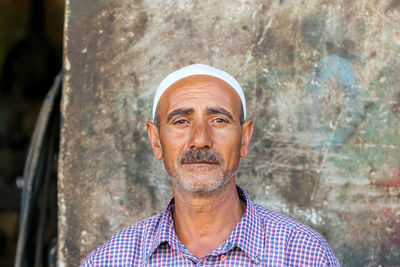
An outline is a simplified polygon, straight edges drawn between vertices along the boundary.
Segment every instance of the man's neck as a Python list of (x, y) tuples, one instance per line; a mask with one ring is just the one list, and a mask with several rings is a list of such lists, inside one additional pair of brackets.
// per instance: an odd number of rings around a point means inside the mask
[(230, 181), (221, 192), (207, 196), (196, 196), (187, 192), (183, 192), (173, 186), (175, 204), (175, 208), (173, 214), (174, 224), (176, 233), (180, 241), (184, 244), (186, 248), (198, 258), (201, 258), (216, 248), (225, 241), (242, 217), (246, 208), (244, 203), (239, 199), (235, 183), (235, 178)]

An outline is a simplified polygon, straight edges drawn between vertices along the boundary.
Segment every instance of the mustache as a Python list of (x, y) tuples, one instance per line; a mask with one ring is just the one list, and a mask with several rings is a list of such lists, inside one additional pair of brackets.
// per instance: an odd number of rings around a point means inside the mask
[(214, 163), (218, 164), (223, 161), (223, 159), (220, 155), (213, 151), (207, 149), (203, 149), (199, 150), (200, 149), (196, 149), (194, 150), (190, 150), (181, 155), (179, 159), (180, 163), (182, 164), (195, 161), (196, 162), (201, 162)]

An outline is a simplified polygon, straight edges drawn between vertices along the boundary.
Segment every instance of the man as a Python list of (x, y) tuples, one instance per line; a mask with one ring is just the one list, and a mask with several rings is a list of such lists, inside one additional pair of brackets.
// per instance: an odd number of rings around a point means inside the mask
[(246, 103), (242, 89), (236, 80), (225, 72), (203, 64), (195, 64), (171, 73), (161, 83), (156, 92), (153, 105), (153, 122), (146, 123), (151, 145), (156, 159), (164, 161), (164, 165), (172, 181), (173, 198), (162, 213), (144, 220), (116, 234), (104, 244), (92, 252), (83, 262), (81, 266), (339, 266), (338, 261), (326, 241), (319, 234), (296, 221), (252, 203), (245, 191), (236, 185), (236, 173), (240, 158), (247, 155), (254, 124), (251, 120), (246, 120)]

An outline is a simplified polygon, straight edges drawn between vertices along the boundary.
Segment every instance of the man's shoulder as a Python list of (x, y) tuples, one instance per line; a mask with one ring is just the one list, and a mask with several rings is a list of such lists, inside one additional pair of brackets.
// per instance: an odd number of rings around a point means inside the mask
[(323, 237), (319, 233), (309, 227), (298, 221), (285, 215), (273, 210), (271, 210), (257, 204), (254, 204), (256, 210), (258, 214), (262, 219), (266, 228), (271, 230), (277, 227), (280, 229), (280, 232), (287, 232), (288, 234), (301, 233), (308, 235), (313, 238), (317, 238), (318, 239)]
[(118, 263), (118, 266), (128, 266), (124, 263), (132, 263), (143, 257), (144, 248), (149, 245), (150, 245), (155, 235), (162, 216), (162, 213), (149, 217), (113, 234), (106, 242), (98, 247), (89, 254), (82, 263), (81, 266), (107, 266)]
[(263, 223), (265, 231), (266, 242), (267, 248), (269, 244), (273, 247), (277, 246), (276, 242), (281, 243), (285, 252), (286, 261), (293, 263), (299, 259), (300, 254), (303, 254), (304, 259), (309, 258), (313, 255), (315, 261), (321, 263), (317, 266), (340, 266), (332, 250), (326, 240), (316, 231), (298, 221), (273, 210), (268, 209), (254, 203), (255, 208)]

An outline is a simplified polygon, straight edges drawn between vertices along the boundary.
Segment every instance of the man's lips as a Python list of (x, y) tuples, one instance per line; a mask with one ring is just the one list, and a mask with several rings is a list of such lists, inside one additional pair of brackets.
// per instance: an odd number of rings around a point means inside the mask
[(218, 162), (214, 161), (186, 161), (181, 164), (212, 164), (216, 165), (214, 164), (219, 164)]

